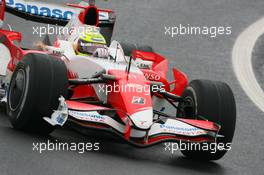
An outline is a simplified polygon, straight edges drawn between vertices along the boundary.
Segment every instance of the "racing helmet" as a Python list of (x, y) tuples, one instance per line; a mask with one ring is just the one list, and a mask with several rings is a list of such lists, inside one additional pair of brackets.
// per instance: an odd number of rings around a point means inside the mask
[(81, 36), (80, 36), (77, 42), (77, 54), (80, 55), (92, 55), (97, 50), (95, 49), (102, 48), (106, 48), (106, 41), (102, 34), (101, 34), (98, 32), (88, 32)]

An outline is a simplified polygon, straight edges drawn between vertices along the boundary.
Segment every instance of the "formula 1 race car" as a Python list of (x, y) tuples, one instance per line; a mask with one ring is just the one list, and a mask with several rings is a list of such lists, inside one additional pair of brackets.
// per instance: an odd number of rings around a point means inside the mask
[[(167, 80), (168, 70), (168, 60), (153, 51), (151, 47), (113, 41), (111, 43), (112, 31), (115, 21), (114, 12), (110, 10), (102, 10), (96, 7), (91, 0), (90, 5), (82, 3), (78, 5), (69, 4), (70, 8), (77, 8), (70, 20), (66, 19), (24, 11), (16, 7), (6, 6), (5, 1), (1, 1), (0, 16), (3, 22), (5, 11), (26, 19), (45, 23), (60, 24), (67, 28), (89, 27), (93, 26), (104, 30), (106, 26), (108, 30), (104, 35), (109, 38), (109, 58), (101, 58), (94, 56), (82, 56), (75, 53), (72, 47), (72, 35), (59, 35), (54, 43), (46, 42), (56, 47), (66, 50), (62, 55), (36, 50), (31, 50), (18, 47), (15, 41), (21, 41), (22, 35), (18, 32), (1, 29), (0, 34), (1, 64), (0, 69), (3, 97), (2, 101), (6, 101), (7, 113), (12, 124), (15, 129), (41, 134), (49, 134), (57, 127), (70, 127), (78, 130), (89, 129), (96, 129), (115, 133), (129, 143), (138, 147), (145, 147), (164, 142), (181, 142), (202, 144), (206, 143), (211, 144), (215, 143), (224, 145), (213, 153), (208, 150), (182, 150), (183, 154), (193, 159), (214, 160), (220, 159), (227, 151), (226, 147), (231, 144), (235, 129), (236, 117), (236, 107), (233, 94), (229, 86), (225, 83), (207, 80), (195, 80), (189, 83), (186, 75), (176, 68), (172, 70), (175, 80), (171, 82)], [(104, 13), (107, 19), (100, 19), (100, 13)], [(166, 111), (169, 103), (172, 107), (172, 112)]]

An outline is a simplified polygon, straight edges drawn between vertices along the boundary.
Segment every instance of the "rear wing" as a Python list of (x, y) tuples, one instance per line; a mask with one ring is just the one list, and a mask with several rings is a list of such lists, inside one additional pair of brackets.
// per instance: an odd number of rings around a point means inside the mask
[[(89, 3), (83, 1), (79, 4), (57, 4), (44, 2), (40, 1), (24, 0), (5, 0), (0, 0), (0, 4), (4, 4), (6, 5), (5, 10), (7, 12), (27, 20), (43, 23), (49, 24), (66, 25), (73, 15), (73, 14), (80, 13), (81, 11), (89, 6)], [(111, 10), (102, 9), (98, 9), (99, 13), (99, 25), (102, 26), (109, 25), (113, 25), (115, 22), (115, 15), (113, 11)]]
[(20, 18), (40, 23), (57, 25), (62, 26), (66, 26), (70, 20), (74, 15), (79, 16), (79, 19), (85, 24), (90, 25), (94, 25), (100, 27), (101, 32), (105, 37), (109, 45), (112, 37), (115, 21), (116, 19), (114, 11), (110, 10), (97, 8), (95, 5), (95, 0), (89, 0), (89, 2), (85, 2), (83, 1), (78, 4), (57, 4), (39, 1), (27, 0), (0, 0), (0, 29), (2, 25), (5, 17), (6, 12), (14, 15)]

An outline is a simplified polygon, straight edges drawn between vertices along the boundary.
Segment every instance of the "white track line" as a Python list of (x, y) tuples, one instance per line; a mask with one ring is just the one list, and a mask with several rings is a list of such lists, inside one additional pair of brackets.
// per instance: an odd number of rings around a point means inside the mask
[(264, 93), (257, 80), (254, 73), (252, 63), (252, 52), (256, 43), (258, 38), (264, 33), (264, 18), (262, 18), (250, 26), (244, 31), (241, 33), (235, 43), (232, 54), (232, 60), (233, 68), (238, 79), (242, 87), (246, 93), (255, 104), (264, 112)]

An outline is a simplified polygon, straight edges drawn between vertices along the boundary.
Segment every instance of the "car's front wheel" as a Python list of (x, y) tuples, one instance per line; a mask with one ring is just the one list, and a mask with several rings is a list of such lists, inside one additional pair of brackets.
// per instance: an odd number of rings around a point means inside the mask
[(67, 97), (67, 90), (68, 86), (67, 71), (66, 67), (63, 61), (44, 54), (27, 54), (17, 66), (12, 76), (8, 92), (7, 99), (7, 113), (12, 124), (15, 129), (41, 134), (48, 134), (52, 132), (54, 128), (43, 120), (43, 117), (49, 117), (58, 106), (59, 104), (58, 98), (61, 96)]
[[(231, 144), (233, 137), (235, 129), (236, 119), (236, 108), (234, 96), (229, 86), (225, 83), (206, 80), (193, 80), (189, 85), (184, 91), (182, 96), (185, 100), (185, 102), (179, 104), (179, 111), (177, 117), (181, 118), (196, 119), (203, 119), (211, 121), (221, 126), (221, 128), (218, 135), (224, 136), (216, 139), (216, 143), (208, 143), (208, 149), (194, 150), (183, 150), (182, 153), (186, 156), (193, 159), (206, 160), (215, 160), (219, 159), (224, 156), (227, 151), (231, 149)], [(205, 144), (205, 146), (200, 145), (199, 149), (200, 148), (207, 148)]]

